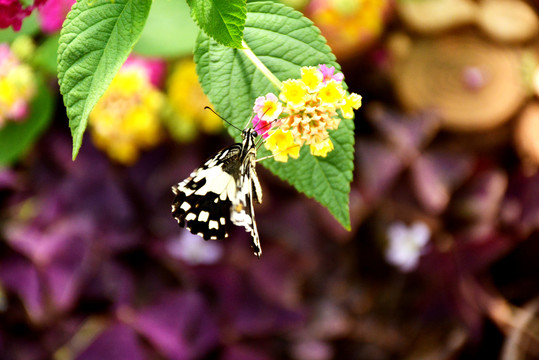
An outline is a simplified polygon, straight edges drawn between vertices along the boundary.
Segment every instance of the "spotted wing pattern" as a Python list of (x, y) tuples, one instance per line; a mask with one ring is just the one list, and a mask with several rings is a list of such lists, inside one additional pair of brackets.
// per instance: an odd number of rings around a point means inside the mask
[(248, 129), (243, 132), (244, 141), (224, 149), (208, 160), (199, 168), (192, 172), (188, 178), (171, 188), (175, 196), (172, 206), (172, 214), (180, 226), (186, 228), (191, 232), (208, 240), (228, 238), (232, 224), (245, 227), (246, 231), (252, 235), (252, 244), (255, 255), (260, 256), (261, 252), (260, 242), (254, 217), (253, 197), (259, 204), (263, 198), (255, 169), (256, 149), (254, 143), (256, 132)]
[(234, 171), (233, 164), (239, 161), (240, 145), (236, 144), (221, 151), (211, 158), (201, 167), (192, 172), (190, 176), (182, 182), (171, 188), (175, 196), (172, 206), (172, 215), (178, 221), (179, 225), (200, 236), (207, 240), (220, 239), (228, 237), (231, 224), (230, 217), (231, 199), (236, 197), (237, 186), (235, 176), (239, 176), (238, 170)]

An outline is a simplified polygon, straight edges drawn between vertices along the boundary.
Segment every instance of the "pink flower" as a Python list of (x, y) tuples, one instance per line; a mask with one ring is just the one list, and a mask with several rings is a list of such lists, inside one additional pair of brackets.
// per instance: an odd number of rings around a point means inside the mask
[(131, 55), (126, 61), (122, 67), (122, 71), (129, 70), (134, 68), (143, 72), (151, 84), (155, 86), (156, 88), (160, 88), (163, 82), (164, 77), (166, 68), (166, 65), (164, 61), (160, 59), (150, 58), (145, 58)]
[(334, 74), (335, 69), (333, 66), (329, 67), (324, 64), (318, 66), (320, 71), (323, 75), (323, 82), (326, 82), (333, 79), (334, 80), (341, 83), (344, 78), (344, 75), (341, 73)]
[(254, 130), (265, 139), (269, 136), (269, 135), (268, 131), (272, 128), (272, 121), (261, 120), (258, 116), (259, 115), (255, 115), (252, 120)]
[(277, 96), (273, 93), (269, 93), (265, 96), (257, 97), (253, 110), (260, 119), (264, 118), (264, 120), (269, 121), (276, 119), (282, 111), (282, 104), (278, 100)]
[(0, 0), (0, 28), (6, 28), (10, 26), (16, 31), (20, 30), (23, 19), (30, 15), (35, 7), (44, 5), (47, 0), (36, 0), (33, 5), (23, 8), (19, 0)]
[(46, 33), (54, 33), (60, 30), (68, 12), (69, 12), (72, 6), (77, 0), (55, 0), (53, 1), (49, 1), (39, 8), (39, 15), (41, 26), (42, 31)]

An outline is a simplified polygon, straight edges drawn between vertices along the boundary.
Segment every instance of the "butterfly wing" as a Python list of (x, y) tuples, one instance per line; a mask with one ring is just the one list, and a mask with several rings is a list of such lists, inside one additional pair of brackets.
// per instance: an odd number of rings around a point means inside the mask
[(180, 226), (186, 228), (191, 232), (208, 240), (227, 238), (231, 226), (230, 215), (232, 203), (231, 199), (236, 198), (237, 188), (237, 180), (240, 176), (239, 172), (241, 145), (235, 144), (219, 152), (214, 156), (206, 161), (204, 165), (192, 172), (188, 178), (171, 189), (175, 195), (172, 207), (172, 214)]
[(244, 227), (252, 236), (252, 245), (254, 253), (259, 258), (262, 252), (254, 214), (253, 201), (253, 194), (256, 201), (260, 203), (262, 198), (260, 186), (255, 169), (255, 159), (256, 155), (254, 150), (246, 156), (242, 164), (240, 171), (240, 178), (238, 179), (236, 195), (232, 200), (232, 206), (230, 214), (231, 221), (235, 225)]

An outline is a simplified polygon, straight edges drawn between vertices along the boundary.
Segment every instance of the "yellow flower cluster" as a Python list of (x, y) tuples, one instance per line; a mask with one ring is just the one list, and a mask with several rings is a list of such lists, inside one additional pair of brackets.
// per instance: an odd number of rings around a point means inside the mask
[(0, 129), (4, 126), (8, 120), (19, 121), (25, 119), (28, 113), (29, 106), (29, 102), (34, 96), (36, 92), (36, 81), (35, 76), (31, 68), (27, 64), (22, 64), (12, 52), (7, 44), (0, 44)]
[[(361, 105), (361, 96), (355, 93), (347, 94), (342, 85), (343, 73), (334, 74), (335, 68), (324, 65), (318, 67), (302, 67), (301, 72), (301, 79), (290, 79), (283, 82), (279, 98), (283, 102), (282, 109), (282, 115), (278, 120), (263, 118), (257, 114), (256, 119), (264, 122), (273, 121), (274, 128), (269, 131), (266, 127), (267, 137), (265, 147), (272, 152), (277, 161), (287, 162), (288, 156), (298, 158), (300, 147), (304, 145), (309, 145), (311, 154), (317, 156), (326, 157), (328, 153), (334, 149), (328, 130), (337, 130), (341, 120), (338, 110), (344, 119), (352, 119), (354, 115), (353, 109), (358, 109)], [(261, 129), (255, 123), (255, 129)], [(281, 104), (273, 106), (281, 108)], [(279, 101), (275, 97), (275, 102)]]
[(172, 136), (179, 141), (185, 141), (192, 140), (197, 134), (197, 129), (207, 133), (216, 133), (223, 130), (222, 120), (209, 111), (204, 110), (205, 105), (209, 103), (207, 96), (203, 93), (195, 70), (196, 66), (192, 59), (184, 59), (177, 63), (173, 71), (168, 80), (168, 99), (172, 112), (167, 120), (167, 126)]
[(142, 67), (131, 66), (122, 70), (114, 78), (106, 92), (93, 109), (89, 117), (90, 131), (94, 144), (99, 148), (105, 151), (110, 158), (126, 165), (133, 164), (138, 158), (140, 150), (155, 146), (162, 137), (162, 132), (160, 120), (160, 112), (163, 102), (163, 94), (153, 86)]

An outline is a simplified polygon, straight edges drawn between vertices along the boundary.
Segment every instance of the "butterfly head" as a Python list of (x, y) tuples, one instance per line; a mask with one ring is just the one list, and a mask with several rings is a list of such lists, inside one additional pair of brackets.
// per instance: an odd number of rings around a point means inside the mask
[(254, 141), (258, 135), (256, 131), (252, 128), (247, 128), (242, 131), (242, 137), (244, 140), (249, 138), (249, 140)]
[(256, 139), (258, 135), (256, 131), (252, 128), (247, 128), (242, 131), (242, 135), (244, 148), (250, 149), (249, 148), (253, 147), (256, 142)]

